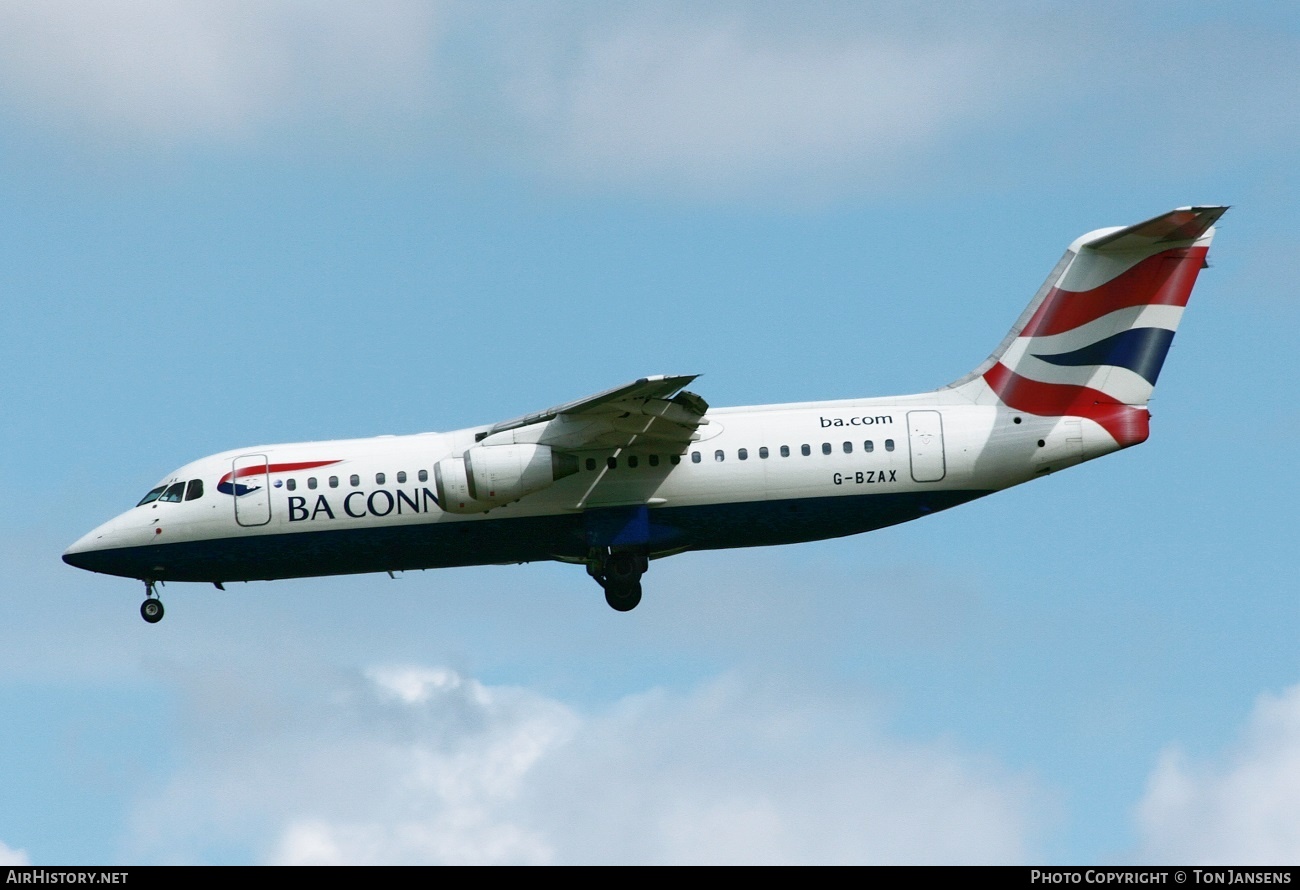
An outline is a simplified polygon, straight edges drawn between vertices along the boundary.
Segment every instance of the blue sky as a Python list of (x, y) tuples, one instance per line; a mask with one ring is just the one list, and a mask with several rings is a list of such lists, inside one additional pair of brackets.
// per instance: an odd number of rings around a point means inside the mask
[[(1300, 421), (1290, 382), (1297, 327), (1300, 17), (1279, 4), (819, 4), (699, 4), (195, 3), (48, 4), (0, 3), (0, 254), (5, 302), (0, 370), (4, 596), (0, 601), (0, 861), (42, 863), (477, 862), (1295, 862), (1300, 856), (1300, 678), (1292, 458)], [(504, 419), (653, 373), (703, 373), (693, 388), (716, 406), (924, 391), (960, 376), (989, 354), (1073, 237), (1191, 203), (1231, 203), (1154, 397), (1152, 439), (1143, 446), (935, 517), (862, 537), (783, 548), (684, 555), (654, 564), (640, 609), (616, 615), (580, 568), (534, 565), (211, 587), (171, 585), (163, 624), (138, 619), (139, 583), (76, 572), (58, 560), (65, 546), (191, 458), (247, 444), (445, 429)]]

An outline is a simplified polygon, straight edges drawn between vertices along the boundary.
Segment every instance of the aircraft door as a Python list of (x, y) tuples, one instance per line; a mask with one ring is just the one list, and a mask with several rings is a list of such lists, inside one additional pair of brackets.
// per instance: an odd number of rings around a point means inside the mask
[(266, 455), (241, 455), (233, 460), (231, 482), (233, 490), (235, 517), (238, 525), (252, 527), (268, 524), (271, 518), (269, 467)]
[(909, 442), (911, 461), (911, 475), (915, 482), (938, 482), (946, 476), (946, 465), (943, 441), (942, 414), (933, 410), (908, 411)]

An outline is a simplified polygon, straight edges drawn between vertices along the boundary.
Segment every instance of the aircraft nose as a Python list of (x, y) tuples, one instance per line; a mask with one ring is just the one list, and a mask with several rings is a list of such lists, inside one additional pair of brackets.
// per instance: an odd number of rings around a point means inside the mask
[(94, 571), (92, 565), (95, 560), (88, 558), (88, 554), (83, 551), (79, 551), (73, 548), (70, 548), (63, 553), (62, 558), (65, 563), (74, 567)]
[(103, 539), (103, 526), (83, 536), (66, 549), (62, 555), (62, 559), (65, 563), (74, 567), (96, 572), (98, 561), (96, 557), (97, 546)]
[(62, 559), (68, 565), (88, 571), (132, 577), (136, 575), (134, 561), (131, 557), (131, 545), (138, 543), (124, 526), (123, 517), (119, 517), (102, 525), (80, 538), (64, 551)]

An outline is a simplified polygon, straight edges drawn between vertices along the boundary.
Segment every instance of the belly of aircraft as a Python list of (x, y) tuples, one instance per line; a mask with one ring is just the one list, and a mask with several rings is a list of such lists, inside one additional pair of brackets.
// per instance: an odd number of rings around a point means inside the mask
[[(553, 560), (584, 560), (592, 541), (587, 519), (581, 512), (494, 520), (407, 524), (230, 537), (94, 551), (64, 556), (69, 563), (92, 571), (128, 577), (170, 581), (226, 582)], [(978, 498), (987, 491), (935, 489), (909, 492), (650, 508), (644, 542), (630, 544), (645, 547), (652, 555), (694, 550), (787, 544), (856, 534), (904, 522)]]

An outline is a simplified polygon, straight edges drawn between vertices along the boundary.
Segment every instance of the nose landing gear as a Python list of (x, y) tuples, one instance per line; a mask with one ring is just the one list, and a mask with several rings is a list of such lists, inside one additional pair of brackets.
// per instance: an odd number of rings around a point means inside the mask
[(594, 548), (587, 562), (588, 571), (603, 587), (608, 605), (617, 611), (624, 612), (634, 609), (641, 601), (642, 593), (641, 578), (648, 567), (648, 558), (644, 553), (623, 550), (611, 552), (607, 550)]
[(155, 591), (155, 582), (151, 579), (145, 579), (146, 593), (146, 598), (140, 607), (141, 616), (148, 623), (153, 624), (162, 620), (164, 613), (164, 606)]

